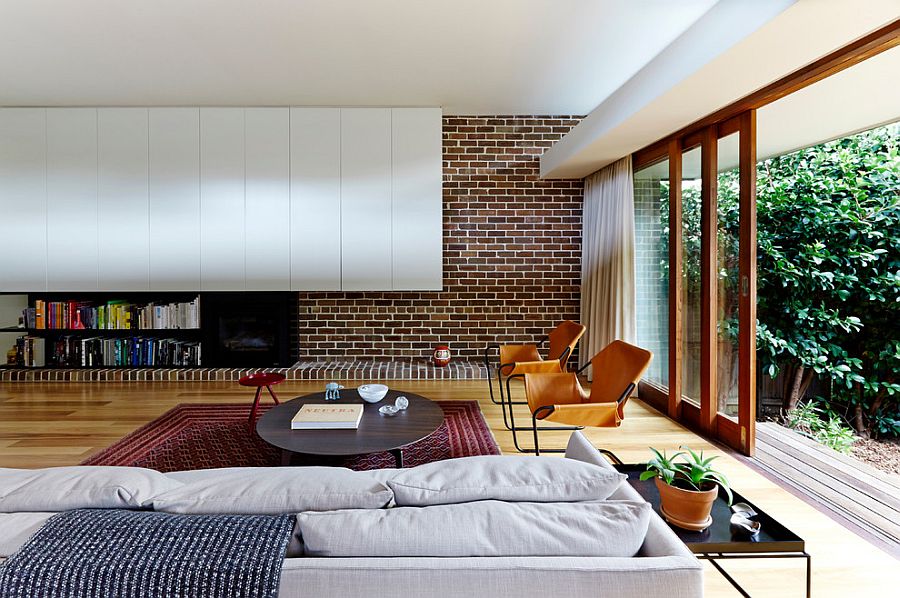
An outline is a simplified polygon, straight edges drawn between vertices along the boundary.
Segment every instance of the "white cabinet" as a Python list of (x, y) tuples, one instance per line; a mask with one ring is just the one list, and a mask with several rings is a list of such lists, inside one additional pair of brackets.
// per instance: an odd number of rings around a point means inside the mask
[(3, 249), (0, 253), (0, 291), (38, 291), (47, 289), (47, 239), (46, 235), (47, 213), (46, 180), (46, 110), (35, 108), (0, 108), (0, 237)]
[(391, 290), (392, 281), (391, 244), (391, 110), (387, 108), (350, 108), (341, 110), (341, 277), (343, 290)]
[(240, 108), (200, 108), (200, 290), (241, 290), (245, 289), (244, 270), (244, 110)]
[(97, 108), (65, 108), (47, 110), (47, 269), (48, 291), (95, 290), (99, 289), (98, 245)]
[(200, 286), (200, 211), (199, 108), (150, 108), (149, 113), (150, 264), (150, 290), (197, 290)]
[(0, 291), (105, 291), (290, 290), (313, 291), (440, 290), (442, 285), (441, 110), (436, 108), (16, 108), (0, 109), (0, 234), (10, 254), (0, 260)]
[(150, 255), (148, 121), (148, 110), (144, 108), (100, 108), (98, 112), (98, 163), (99, 289), (106, 291), (145, 291), (150, 289)]
[(392, 286), (393, 290), (442, 290), (442, 114), (440, 108), (400, 108), (392, 110)]
[(290, 108), (291, 212), (291, 289), (296, 290), (341, 290), (342, 185), (341, 110), (337, 108)]
[(289, 124), (290, 114), (288, 108), (246, 108), (245, 113), (245, 215), (244, 224), (245, 244), (246, 290), (291, 290), (290, 188), (290, 139)]

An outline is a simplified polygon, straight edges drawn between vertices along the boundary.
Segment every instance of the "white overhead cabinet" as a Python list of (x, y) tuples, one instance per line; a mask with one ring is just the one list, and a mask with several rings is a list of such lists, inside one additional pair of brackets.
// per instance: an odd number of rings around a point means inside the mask
[(200, 290), (245, 290), (245, 248), (244, 237), (245, 201), (244, 110), (240, 108), (200, 108)]
[(99, 289), (98, 192), (97, 108), (68, 108), (47, 110), (47, 271), (48, 291), (80, 290), (94, 291)]
[(236, 108), (86, 108), (0, 109), (0, 235), (9, 254), (0, 259), (0, 291), (118, 291), (279, 290), (317, 291), (440, 290), (442, 283), (441, 110), (434, 108)]
[(341, 290), (392, 290), (391, 236), (402, 232), (392, 230), (391, 207), (391, 110), (386, 108), (348, 108), (341, 111)]
[(0, 244), (0, 291), (38, 291), (47, 289), (47, 235), (46, 156), (46, 110), (34, 108), (2, 108), (0, 112)]
[(245, 207), (244, 230), (245, 256), (245, 285), (248, 290), (287, 290), (291, 288), (291, 229), (290, 134), (289, 123), (290, 113), (288, 108), (246, 108), (245, 113)]
[(397, 290), (442, 290), (442, 114), (439, 108), (403, 108), (392, 110), (392, 250), (392, 289)]
[(291, 179), (290, 191), (291, 284), (291, 290), (341, 290), (342, 213), (341, 108), (300, 108), (290, 109), (290, 145)]
[(151, 290), (171, 291), (178, 290), (196, 290), (200, 288), (200, 167), (199, 108), (150, 108), (149, 113), (150, 284)]
[(108, 291), (147, 291), (150, 287), (149, 159), (149, 135), (148, 112), (147, 108), (100, 108), (98, 112), (98, 192), (99, 288)]

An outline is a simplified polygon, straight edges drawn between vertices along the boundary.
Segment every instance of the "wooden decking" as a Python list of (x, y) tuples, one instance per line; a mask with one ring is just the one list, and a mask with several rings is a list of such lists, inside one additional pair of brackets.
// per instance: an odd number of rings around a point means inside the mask
[(828, 448), (804, 436), (776, 424), (759, 422), (757, 426), (757, 439), (755, 464), (766, 473), (801, 496), (809, 497), (817, 506), (848, 527), (900, 558), (900, 477), (881, 472), (867, 465)]

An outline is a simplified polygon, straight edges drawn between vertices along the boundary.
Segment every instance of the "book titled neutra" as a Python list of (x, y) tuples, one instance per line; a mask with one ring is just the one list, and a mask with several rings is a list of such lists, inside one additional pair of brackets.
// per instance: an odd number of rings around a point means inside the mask
[(314, 429), (357, 429), (363, 413), (363, 405), (359, 404), (336, 405), (314, 404), (304, 404), (291, 421), (291, 429), (295, 430)]

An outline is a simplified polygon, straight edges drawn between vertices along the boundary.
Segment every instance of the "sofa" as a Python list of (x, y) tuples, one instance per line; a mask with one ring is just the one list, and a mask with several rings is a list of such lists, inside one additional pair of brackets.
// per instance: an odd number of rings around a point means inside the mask
[[(84, 468), (53, 468), (45, 470), (0, 470), (0, 562), (18, 549), (56, 512), (80, 508), (121, 508), (123, 504), (172, 513), (299, 513), (280, 575), (280, 598), (380, 596), (414, 596), (542, 598), (552, 597), (683, 598), (702, 596), (702, 565), (666, 525), (579, 432), (573, 432), (564, 458), (491, 456), (443, 461), (409, 469), (362, 472), (324, 468), (274, 468), (188, 471), (165, 474), (121, 470), (120, 480), (83, 490)], [(50, 477), (58, 493), (41, 490)], [(281, 488), (299, 480), (296, 486), (282, 492)]]

